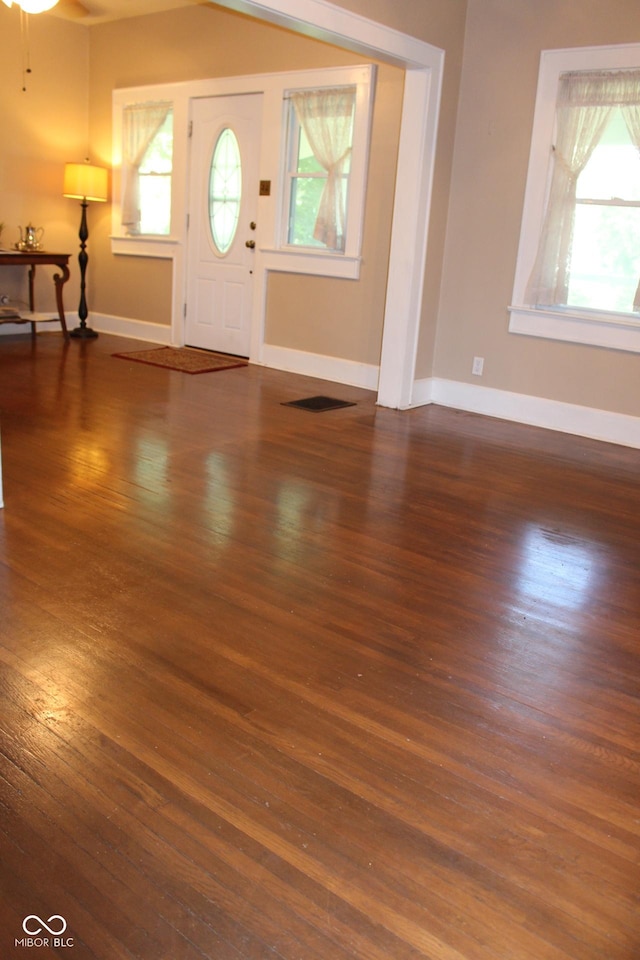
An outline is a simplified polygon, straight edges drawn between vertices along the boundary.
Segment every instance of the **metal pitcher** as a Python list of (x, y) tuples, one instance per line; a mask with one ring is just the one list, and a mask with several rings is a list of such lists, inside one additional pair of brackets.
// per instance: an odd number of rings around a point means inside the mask
[(44, 228), (40, 227), (36, 228), (30, 222), (24, 229), (24, 237), (23, 234), (23, 228), (19, 226), (20, 238), (18, 248), (24, 250), (32, 251), (40, 249), (42, 244), (42, 240), (44, 233)]

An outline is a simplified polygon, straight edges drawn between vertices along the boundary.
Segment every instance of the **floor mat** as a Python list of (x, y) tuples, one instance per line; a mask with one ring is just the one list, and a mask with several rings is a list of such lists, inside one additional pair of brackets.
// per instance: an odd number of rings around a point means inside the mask
[(246, 366), (248, 362), (245, 358), (186, 347), (178, 348), (166, 347), (112, 354), (114, 357), (191, 374), (198, 374)]

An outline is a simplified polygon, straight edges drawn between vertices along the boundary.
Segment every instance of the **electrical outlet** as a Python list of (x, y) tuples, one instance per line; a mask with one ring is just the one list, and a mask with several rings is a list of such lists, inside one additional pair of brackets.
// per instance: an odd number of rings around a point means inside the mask
[(472, 374), (476, 376), (482, 376), (484, 363), (484, 358), (480, 357), (474, 357), (472, 367)]

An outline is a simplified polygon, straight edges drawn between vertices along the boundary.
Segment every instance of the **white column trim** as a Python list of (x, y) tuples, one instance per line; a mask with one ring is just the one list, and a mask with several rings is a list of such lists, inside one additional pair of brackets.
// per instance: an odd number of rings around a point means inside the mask
[(322, 0), (215, 0), (217, 5), (236, 10), (292, 30), (407, 69), (403, 107), (385, 313), (378, 399), (381, 406), (400, 407), (410, 404), (414, 388), (415, 366), (420, 325), (437, 131), (444, 64), (444, 50)]

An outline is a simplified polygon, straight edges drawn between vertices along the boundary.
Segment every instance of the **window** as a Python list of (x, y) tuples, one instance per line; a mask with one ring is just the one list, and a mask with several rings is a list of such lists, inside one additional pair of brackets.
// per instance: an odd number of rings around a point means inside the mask
[(575, 218), (568, 275), (567, 304), (605, 311), (632, 313), (640, 309), (638, 281), (640, 277), (640, 150), (633, 144), (621, 107), (614, 106), (597, 145), (577, 180)]
[(122, 225), (127, 235), (169, 235), (171, 223), (171, 186), (173, 139), (173, 116), (171, 103), (144, 103), (125, 106), (123, 113), (122, 148)]
[(226, 254), (231, 247), (237, 230), (242, 194), (242, 176), (240, 151), (238, 141), (233, 131), (227, 126), (221, 132), (214, 149), (209, 180), (209, 214), (212, 238), (218, 252), (222, 255)]
[(279, 250), (283, 254), (305, 257), (308, 271), (326, 275), (357, 276), (361, 248), (374, 78), (373, 66), (317, 72), (318, 85), (284, 90), (285, 141), (282, 192), (282, 211)]
[(546, 51), (542, 57), (527, 189), (510, 327), (515, 332), (640, 351), (640, 46), (566, 51)]
[(138, 168), (140, 208), (139, 233), (145, 235), (169, 235), (171, 225), (171, 195), (173, 136), (173, 115), (171, 110), (149, 145)]
[(314, 91), (301, 91), (291, 94), (289, 114), (288, 187), (287, 191), (288, 205), (287, 243), (342, 252), (345, 248), (346, 218), (356, 96), (355, 86)]

